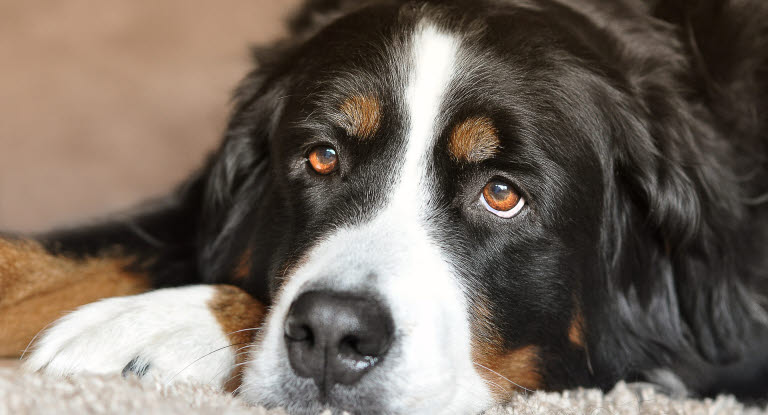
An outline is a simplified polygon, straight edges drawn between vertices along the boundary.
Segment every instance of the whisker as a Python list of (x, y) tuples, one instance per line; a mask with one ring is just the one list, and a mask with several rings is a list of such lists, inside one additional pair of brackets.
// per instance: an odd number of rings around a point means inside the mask
[[(230, 372), (234, 372), (237, 368), (246, 364), (250, 362), (251, 361), (247, 361), (240, 363), (225, 367), (216, 372), (215, 374), (208, 383), (209, 384), (225, 370), (229, 370)], [(234, 374), (234, 375), (229, 377), (225, 383), (237, 378), (237, 377), (242, 376), (242, 372), (239, 372)]]
[(252, 362), (253, 361), (247, 361), (239, 363), (238, 363), (232, 366), (234, 368), (235, 368), (246, 365)]
[(476, 365), (478, 365), (477, 366), (487, 370), (492, 373), (495, 374), (513, 385), (530, 393), (534, 393), (534, 391), (525, 387), (524, 387), (513, 381), (509, 379), (497, 372), (485, 366), (475, 362), (472, 363)]
[(122, 223), (123, 224), (138, 237), (148, 244), (155, 248), (162, 248), (168, 245), (162, 241), (143, 228), (132, 219), (128, 217), (119, 218)]
[(232, 394), (233, 396), (237, 396), (240, 390), (245, 385), (242, 381), (239, 386), (233, 390)]
[(247, 359), (248, 353), (249, 352), (241, 352), (243, 353), (239, 353), (234, 356), (236, 361), (237, 361), (237, 359), (241, 357), (246, 357)]
[(189, 364), (183, 368), (175, 374), (166, 382), (166, 387), (172, 382), (174, 378), (193, 365), (204, 358), (214, 353), (225, 349), (231, 347), (246, 344), (248, 343), (237, 343), (235, 344), (230, 344), (226, 346), (221, 347), (210, 352), (202, 356)]
[(231, 332), (226, 334), (226, 336), (230, 336), (230, 335), (242, 332), (251, 331), (257, 331), (262, 329), (262, 327), (258, 327), (256, 328), (248, 328), (235, 331)]
[[(244, 366), (252, 362), (253, 361), (246, 361), (244, 362), (232, 365), (229, 369), (233, 371), (242, 366)], [(233, 379), (238, 376), (242, 376), (244, 374), (241, 372), (239, 372), (233, 376), (232, 379)]]
[(511, 401), (512, 397), (512, 395), (510, 391), (498, 384), (494, 382), (487, 380), (483, 379), (485, 384), (486, 382), (489, 386), (496, 387), (502, 394), (506, 395), (507, 401)]
[(256, 346), (255, 344), (248, 344), (245, 346), (241, 347), (236, 350), (235, 349), (235, 354), (236, 353), (242, 350), (252, 348)]

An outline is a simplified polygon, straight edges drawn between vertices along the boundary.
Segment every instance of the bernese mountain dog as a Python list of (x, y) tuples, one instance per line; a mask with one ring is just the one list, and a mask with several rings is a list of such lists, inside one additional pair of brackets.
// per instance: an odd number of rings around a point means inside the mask
[(671, 393), (700, 397), (726, 393), (757, 401), (768, 394), (768, 1), (753, 0), (310, 0), (292, 21), (288, 39), (256, 51), (257, 66), (238, 87), (224, 141), (204, 166), (169, 197), (143, 206), (127, 218), (40, 235), (5, 235), (0, 243), (0, 355), (24, 355), (24, 367), (47, 374), (114, 373), (172, 382), (197, 381), (236, 391), (247, 401), (296, 413), (342, 412), (373, 414), (474, 414), (518, 392), (586, 387), (610, 388), (619, 380), (653, 382)]

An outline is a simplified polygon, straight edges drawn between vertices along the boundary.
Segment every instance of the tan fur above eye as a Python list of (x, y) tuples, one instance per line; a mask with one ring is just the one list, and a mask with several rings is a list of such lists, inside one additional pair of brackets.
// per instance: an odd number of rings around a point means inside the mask
[(456, 125), (452, 132), (448, 146), (448, 149), (451, 155), (456, 161), (471, 162), (479, 162), (492, 157), (497, 153), (500, 146), (500, 142), (497, 129), (494, 126), (492, 120), (486, 117), (474, 117), (466, 120)]
[(381, 118), (381, 106), (379, 100), (375, 96), (369, 95), (355, 95), (345, 100), (340, 109), (345, 117), (343, 126), (349, 135), (362, 139), (366, 139), (372, 137), (379, 129)]

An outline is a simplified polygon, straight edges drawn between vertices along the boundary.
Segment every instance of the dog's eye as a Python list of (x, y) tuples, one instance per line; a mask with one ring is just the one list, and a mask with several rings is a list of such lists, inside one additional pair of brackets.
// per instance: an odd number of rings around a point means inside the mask
[(525, 204), (525, 200), (517, 193), (512, 185), (504, 181), (497, 179), (493, 179), (486, 184), (480, 198), (481, 202), (487, 210), (500, 217), (505, 218), (511, 218), (517, 215), (521, 211)]
[(332, 147), (326, 146), (317, 146), (311, 150), (308, 156), (308, 160), (311, 166), (318, 174), (325, 175), (332, 173), (338, 168), (338, 157), (336, 151)]

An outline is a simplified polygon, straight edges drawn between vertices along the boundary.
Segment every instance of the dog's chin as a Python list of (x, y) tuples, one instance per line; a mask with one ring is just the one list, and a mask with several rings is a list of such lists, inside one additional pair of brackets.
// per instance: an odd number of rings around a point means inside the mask
[[(385, 390), (371, 390), (366, 393), (360, 393), (352, 388), (336, 385), (325, 399), (321, 399), (314, 384), (310, 382), (299, 381), (286, 383), (282, 389), (262, 390), (256, 393), (243, 391), (242, 395), (245, 400), (252, 404), (262, 406), (269, 409), (282, 409), (291, 414), (319, 414), (328, 411), (333, 414), (347, 413), (352, 414), (431, 414), (435, 413), (446, 414), (472, 414), (481, 412), (489, 407), (489, 402), (479, 407), (476, 403), (460, 405), (455, 403), (430, 405), (419, 408), (414, 407), (406, 408), (396, 402), (403, 400), (417, 402), (421, 400), (416, 396), (411, 397), (397, 396)], [(427, 401), (431, 401), (430, 397), (423, 397)]]
[(286, 381), (281, 388), (259, 391), (255, 394), (244, 391), (244, 398), (250, 402), (270, 409), (279, 408), (286, 410), (289, 414), (318, 414), (328, 411), (334, 414), (348, 413), (353, 414), (388, 414), (393, 413), (391, 408), (386, 404), (387, 398), (387, 392), (380, 390), (363, 390), (359, 387), (350, 387), (342, 385), (334, 385), (325, 397), (321, 396), (316, 386), (312, 380), (295, 377)]
[(318, 414), (330, 410), (332, 414), (351, 413), (380, 414), (393, 413), (392, 409), (386, 402), (392, 402), (388, 392), (381, 387), (373, 387), (376, 382), (364, 381), (354, 386), (335, 385), (328, 391), (327, 396), (322, 396), (319, 389), (313, 380), (299, 377), (287, 372), (277, 375), (261, 375), (251, 367), (244, 374), (243, 385), (240, 390), (241, 396), (250, 403), (263, 406), (270, 409), (281, 408), (292, 414)]
[(321, 396), (318, 388), (312, 380), (295, 376), (292, 372), (280, 370), (278, 374), (270, 374), (260, 371), (256, 362), (251, 362), (244, 371), (242, 385), (239, 391), (240, 396), (250, 403), (271, 409), (280, 408), (291, 414), (319, 414), (329, 410), (334, 414), (348, 413), (353, 414), (469, 414), (480, 413), (494, 403), (492, 399), (484, 399), (482, 391), (471, 393), (472, 388), (462, 384), (458, 379), (452, 381), (444, 378), (438, 384), (426, 385), (408, 390), (391, 386), (399, 383), (389, 379), (384, 379), (385, 374), (374, 372), (368, 374), (355, 386), (334, 385), (325, 397)]

